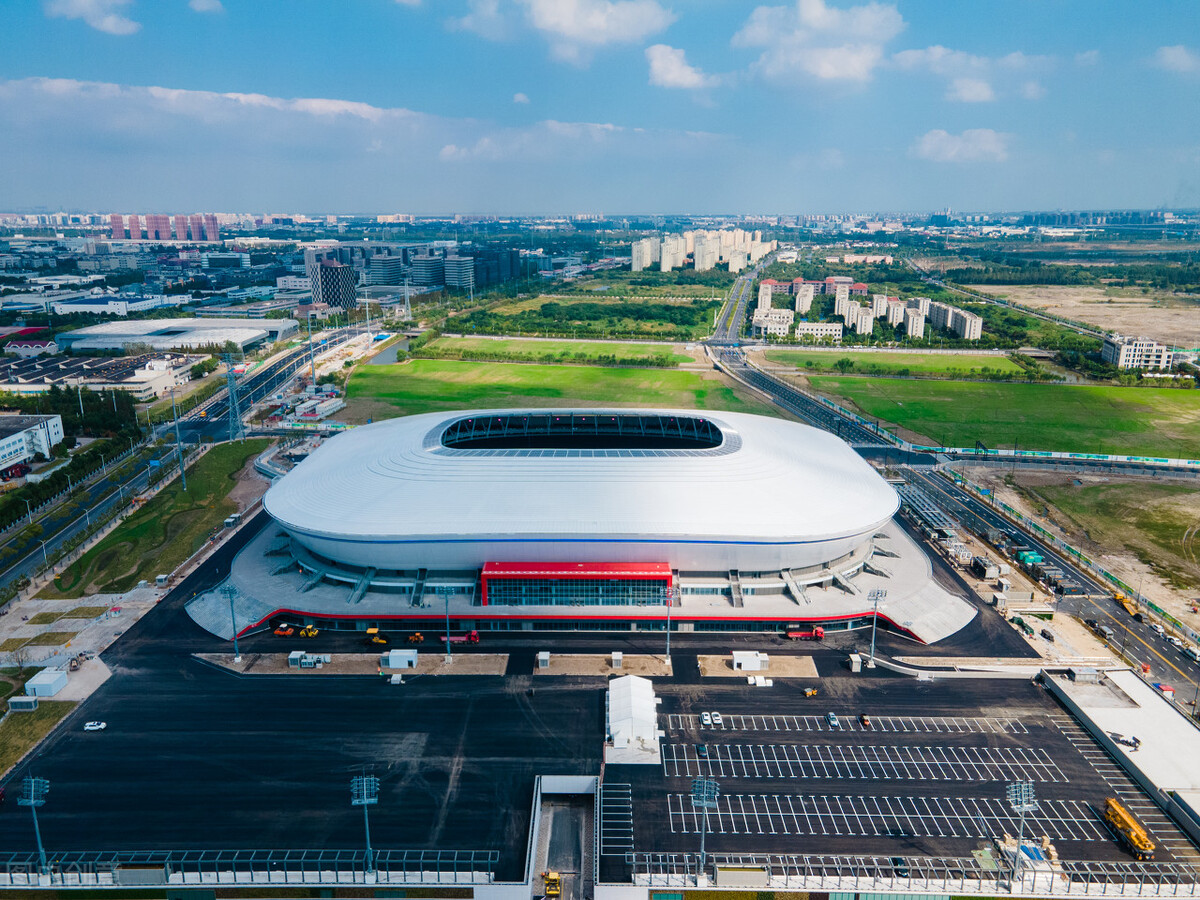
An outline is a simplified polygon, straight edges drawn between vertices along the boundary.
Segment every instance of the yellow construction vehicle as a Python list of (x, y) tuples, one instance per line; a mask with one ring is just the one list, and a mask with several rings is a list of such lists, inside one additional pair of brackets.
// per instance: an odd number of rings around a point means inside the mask
[(388, 639), (379, 633), (379, 629), (376, 627), (366, 629), (368, 637), (367, 641), (369, 644), (386, 645), (388, 644)]
[(416, 631), (416, 633), (409, 635), (407, 639), (409, 643), (416, 644), (423, 643), (424, 637), (422, 633)]
[(547, 898), (561, 896), (562, 890), (561, 877), (560, 873), (553, 871), (547, 871), (542, 873), (544, 884), (544, 893)]
[(1140, 862), (1154, 859), (1155, 844), (1149, 837), (1145, 829), (1121, 803), (1114, 798), (1106, 798), (1104, 819), (1120, 840)]
[(307, 638), (315, 637), (319, 634), (319, 630), (313, 625), (307, 625), (300, 629), (299, 636)]

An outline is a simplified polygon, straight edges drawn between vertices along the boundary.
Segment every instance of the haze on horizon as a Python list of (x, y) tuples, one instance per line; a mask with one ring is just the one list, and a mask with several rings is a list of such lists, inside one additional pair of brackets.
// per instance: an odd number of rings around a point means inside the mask
[(1187, 0), (1143, 4), (1022, 1), (966, 4), (800, 0), (769, 5), (713, 0), (177, 0), (10, 0), (0, 30), (0, 207), (7, 209), (314, 211), (333, 213), (785, 213), (808, 212), (1200, 207), (1200, 18)]

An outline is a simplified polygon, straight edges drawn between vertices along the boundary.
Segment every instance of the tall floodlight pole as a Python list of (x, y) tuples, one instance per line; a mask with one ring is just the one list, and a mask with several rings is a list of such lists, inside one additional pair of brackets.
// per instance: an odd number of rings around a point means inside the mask
[(363, 807), (366, 844), (366, 871), (372, 874), (375, 870), (373, 855), (370, 841), (368, 807), (378, 803), (379, 779), (373, 776), (359, 776), (352, 779), (351, 788), (352, 794), (351, 805)]
[(882, 589), (875, 589), (870, 592), (868, 596), (869, 600), (873, 601), (874, 607), (874, 611), (872, 619), (872, 631), (870, 657), (868, 663), (868, 668), (875, 668), (875, 658), (876, 632), (878, 617), (878, 607), (879, 601), (887, 596), (887, 591)]
[(170, 390), (172, 401), (172, 405), (177, 445), (177, 451), (179, 460), (182, 490), (186, 492), (187, 490), (184, 458), (182, 450), (182, 443), (179, 422), (173, 386)]
[(308, 338), (310, 361), (310, 365), (311, 383), (316, 386), (315, 365), (312, 336), (313, 311), (310, 309), (308, 313)]
[(668, 587), (663, 589), (663, 593), (667, 607), (666, 620), (666, 644), (665, 655), (668, 666), (670, 664), (671, 652), (670, 648), (671, 630), (671, 620), (674, 592), (673, 588)]
[(1024, 822), (1026, 813), (1036, 810), (1038, 806), (1032, 782), (1015, 782), (1006, 786), (1006, 796), (1011, 809), (1019, 814), (1019, 825), (1016, 850), (1013, 863), (1013, 880), (1015, 886), (1020, 880), (1021, 859)]
[(705, 838), (708, 827), (708, 809), (717, 809), (717, 802), (720, 791), (719, 785), (715, 780), (703, 778), (694, 778), (692, 782), (691, 799), (693, 809), (700, 809), (702, 813), (700, 856), (696, 882), (698, 887), (705, 868)]
[(22, 782), (22, 791), (18, 799), (18, 805), (30, 807), (39, 856), (40, 872), (45, 873), (48, 869), (46, 854), (42, 843), (36, 809), (45, 804), (45, 797), (49, 789), (49, 779), (26, 776)]
[(238, 631), (235, 610), (235, 599), (237, 595), (237, 588), (230, 584), (221, 587), (221, 592), (228, 600), (230, 611), (234, 650), (234, 663), (241, 663), (241, 658), (237, 641)]
[(452, 662), (452, 656), (450, 634), (450, 621), (449, 604), (450, 594), (444, 591), (445, 605), (445, 619), (446, 625), (445, 648), (446, 652), (445, 659), (447, 663)]

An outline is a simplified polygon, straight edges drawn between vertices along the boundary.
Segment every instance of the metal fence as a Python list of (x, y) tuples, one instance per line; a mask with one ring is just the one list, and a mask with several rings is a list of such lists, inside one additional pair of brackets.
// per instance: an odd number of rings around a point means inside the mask
[[(1159, 896), (1200, 897), (1200, 866), (1170, 863), (1081, 862), (1026, 864), (1019, 881), (1014, 882), (1008, 861), (991, 857), (915, 857), (708, 853), (707, 875), (722, 868), (759, 869), (769, 876), (769, 889), (776, 890), (994, 896), (998, 893), (1020, 895)], [(687, 853), (636, 853), (625, 854), (635, 884), (651, 887), (685, 887), (697, 884), (699, 855)]]
[(37, 852), (0, 853), (0, 887), (62, 886), (67, 887), (108, 887), (163, 884), (168, 885), (342, 884), (467, 885), (492, 883), (499, 851), (378, 850), (372, 854), (374, 871), (368, 871), (366, 850), (159, 850), (151, 851), (83, 851), (51, 854), (46, 870), (41, 872)]

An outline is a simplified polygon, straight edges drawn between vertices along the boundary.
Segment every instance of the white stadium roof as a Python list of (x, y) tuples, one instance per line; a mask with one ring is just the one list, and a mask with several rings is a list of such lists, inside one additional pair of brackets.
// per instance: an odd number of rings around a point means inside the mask
[[(484, 552), (487, 559), (540, 559), (545, 545), (498, 554), (495, 543), (517, 541), (625, 543), (623, 551), (606, 556), (600, 546), (582, 557), (575, 549), (567, 558), (628, 559), (628, 543), (809, 545), (815, 559), (781, 563), (799, 566), (830, 559), (866, 539), (899, 508), (896, 492), (843, 441), (823, 431), (785, 420), (739, 413), (619, 409), (615, 410), (514, 410), (426, 414), (384, 421), (335, 436), (272, 487), (265, 498), (266, 509), (300, 541), (327, 558), (376, 567), (404, 567), (406, 560), (390, 556), (386, 546), (448, 544), (493, 542)], [(566, 449), (511, 448), (445, 447), (442, 435), (454, 424), (524, 417), (673, 417), (704, 424), (716, 437), (713, 446), (697, 449), (590, 448), (586, 441)], [(674, 562), (666, 552), (640, 555)], [(482, 563), (464, 556), (463, 566)], [(439, 557), (427, 565), (450, 565)]]

